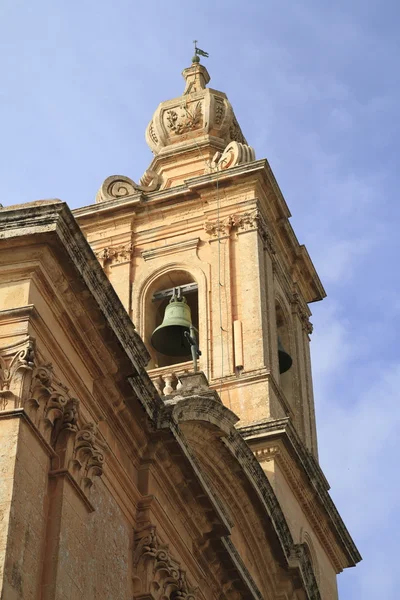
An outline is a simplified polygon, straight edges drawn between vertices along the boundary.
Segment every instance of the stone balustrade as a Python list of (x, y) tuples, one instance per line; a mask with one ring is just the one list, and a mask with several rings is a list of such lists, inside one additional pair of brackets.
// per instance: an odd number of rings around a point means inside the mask
[(149, 371), (149, 375), (158, 392), (161, 397), (173, 394), (181, 389), (182, 385), (180, 380), (180, 376), (193, 370), (193, 365), (191, 361), (186, 363), (153, 369)]

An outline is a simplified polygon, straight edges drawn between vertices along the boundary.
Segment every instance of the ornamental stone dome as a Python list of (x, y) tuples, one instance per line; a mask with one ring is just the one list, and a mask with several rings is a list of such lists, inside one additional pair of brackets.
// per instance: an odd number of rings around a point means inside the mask
[(130, 177), (122, 175), (114, 175), (107, 178), (103, 183), (96, 197), (96, 203), (131, 196), (139, 191), (146, 193), (173, 187), (184, 184), (188, 179), (206, 174), (224, 170), (255, 159), (254, 151), (246, 141), (225, 93), (205, 87), (210, 80), (207, 69), (197, 61), (199, 57), (194, 57), (192, 65), (183, 71), (186, 85), (182, 96), (161, 103), (156, 110), (146, 130), (146, 140), (154, 155), (153, 160), (137, 185)]
[(210, 145), (216, 150), (222, 150), (232, 141), (247, 144), (226, 94), (206, 87), (210, 79), (207, 69), (199, 63), (193, 62), (191, 67), (185, 69), (182, 74), (186, 81), (186, 85), (182, 96), (161, 103), (156, 110), (146, 130), (146, 140), (154, 155), (164, 154), (187, 149), (191, 146), (199, 146)]

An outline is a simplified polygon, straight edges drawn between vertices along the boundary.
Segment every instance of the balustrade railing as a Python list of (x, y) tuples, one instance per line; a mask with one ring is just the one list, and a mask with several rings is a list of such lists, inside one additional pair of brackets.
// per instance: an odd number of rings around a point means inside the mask
[(150, 370), (148, 373), (160, 396), (167, 396), (178, 392), (182, 386), (179, 378), (182, 374), (190, 372), (193, 368), (192, 361), (186, 363), (182, 363), (178, 365), (174, 365), (167, 367), (163, 367)]

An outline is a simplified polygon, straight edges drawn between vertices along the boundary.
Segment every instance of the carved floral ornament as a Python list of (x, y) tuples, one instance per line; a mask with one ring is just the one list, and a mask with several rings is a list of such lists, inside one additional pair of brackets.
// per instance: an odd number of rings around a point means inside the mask
[(203, 124), (203, 120), (202, 105), (200, 101), (195, 102), (190, 105), (183, 103), (179, 108), (167, 110), (165, 113), (164, 123), (167, 129), (177, 135), (181, 135), (201, 128)]
[(136, 533), (135, 542), (135, 548), (133, 556), (133, 575), (134, 599), (147, 600), (197, 600), (197, 590), (192, 589), (189, 585), (185, 571), (181, 569), (180, 563), (172, 557), (167, 544), (162, 544), (158, 538), (155, 526), (151, 525)]
[(50, 363), (41, 363), (37, 356), (34, 340), (29, 337), (23, 342), (0, 350), (0, 412), (22, 408), (40, 436), (54, 451), (53, 461), (54, 469), (51, 474), (67, 472), (72, 476), (83, 493), (87, 495), (95, 476), (101, 476), (103, 471), (105, 445), (98, 436), (96, 425), (92, 422), (84, 423), (81, 418), (79, 400), (71, 396), (67, 387), (58, 380)]

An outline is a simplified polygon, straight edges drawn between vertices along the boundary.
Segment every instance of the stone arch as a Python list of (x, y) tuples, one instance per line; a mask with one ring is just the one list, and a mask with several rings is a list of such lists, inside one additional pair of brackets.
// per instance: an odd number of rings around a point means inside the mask
[[(308, 597), (320, 600), (320, 596), (315, 587), (315, 580), (308, 557), (302, 544), (295, 544), (287, 522), (270, 483), (250, 448), (234, 425), (235, 417), (231, 411), (208, 393), (202, 395), (199, 389), (199, 394), (186, 398), (177, 395), (173, 404), (167, 405), (162, 412), (159, 423), (160, 428), (174, 427), (175, 433), (189, 458), (199, 474), (208, 485), (218, 505), (217, 499), (226, 498), (235, 506), (233, 511), (225, 506), (219, 505), (228, 522), (233, 520), (231, 534), (235, 546), (240, 545), (252, 563), (257, 567), (262, 587), (270, 593), (272, 585), (276, 597), (285, 590), (290, 592), (293, 598), (303, 598), (303, 592), (299, 591), (299, 596), (292, 586), (293, 578), (289, 571), (296, 570)], [(239, 523), (237, 519), (243, 508), (244, 504), (236, 506), (237, 499), (244, 494), (247, 498), (246, 505), (249, 509), (248, 516)], [(269, 572), (266, 566), (264, 553), (266, 547), (270, 547), (273, 559), (269, 561)], [(234, 529), (242, 536), (234, 539)], [(263, 541), (257, 535), (262, 532)], [(254, 549), (248, 547), (253, 543)], [(274, 573), (273, 580), (270, 573)]]
[(312, 539), (310, 535), (307, 531), (302, 528), (300, 534), (300, 540), (304, 547), (306, 555), (307, 555), (310, 563), (313, 570), (316, 581), (319, 586), (320, 584), (320, 573), (318, 560), (318, 556), (315, 549)]
[(195, 455), (202, 472), (204, 479), (217, 498), (224, 501), (222, 509), (231, 528), (230, 537), (235, 547), (241, 549), (242, 557), (248, 565), (252, 565), (252, 576), (263, 597), (267, 597), (266, 590), (270, 592), (272, 597), (276, 597), (278, 593), (280, 570), (279, 560), (274, 550), (271, 546), (271, 540), (262, 518), (251, 498), (251, 494), (248, 483), (243, 476), (234, 458), (226, 447), (221, 449), (221, 443), (214, 428), (206, 427), (195, 421), (186, 421), (182, 426), (182, 430)]
[[(151, 296), (156, 290), (157, 282), (165, 281), (174, 274), (183, 273), (187, 275), (188, 282), (195, 282), (198, 286), (197, 296), (198, 300), (199, 330), (199, 345), (202, 352), (201, 363), (201, 368), (207, 371), (209, 349), (208, 318), (208, 286), (207, 277), (203, 270), (197, 266), (183, 262), (172, 262), (153, 268), (150, 272), (147, 271), (141, 280), (136, 281), (133, 289), (132, 300), (132, 318), (153, 359), (149, 366), (150, 368), (155, 367), (155, 354), (150, 343), (150, 337), (155, 319), (151, 314)], [(165, 287), (173, 287), (172, 284)]]
[(228, 408), (220, 402), (214, 401), (206, 403), (203, 397), (194, 397), (181, 400), (173, 407), (171, 417), (177, 423), (183, 423), (193, 421), (200, 421), (213, 426), (218, 430), (220, 434), (231, 435), (234, 425), (238, 422), (239, 418)]

